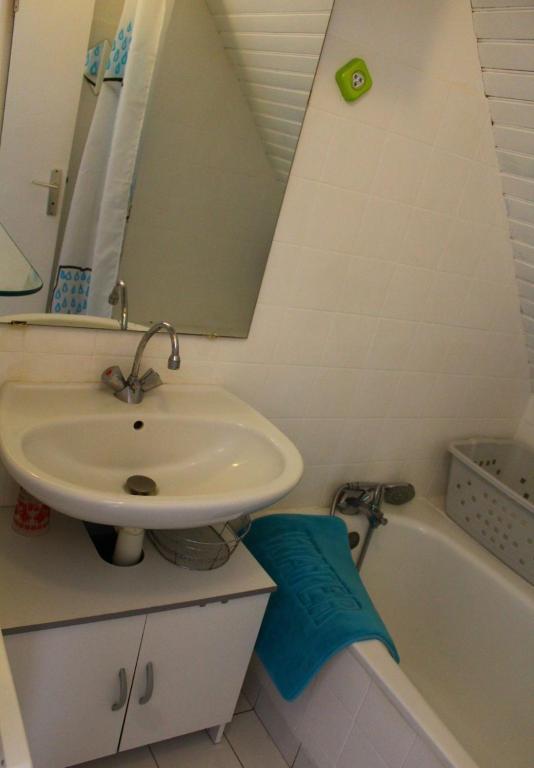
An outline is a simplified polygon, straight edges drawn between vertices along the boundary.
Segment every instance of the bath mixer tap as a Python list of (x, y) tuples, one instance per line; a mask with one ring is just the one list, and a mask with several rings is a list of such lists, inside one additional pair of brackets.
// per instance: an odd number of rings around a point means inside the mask
[(112, 389), (118, 399), (131, 404), (139, 404), (143, 399), (144, 393), (162, 384), (159, 374), (150, 367), (140, 378), (139, 374), (142, 356), (149, 340), (160, 330), (165, 330), (171, 338), (171, 353), (168, 359), (168, 369), (173, 370), (180, 369), (179, 343), (177, 334), (173, 326), (166, 322), (158, 322), (151, 326), (143, 335), (139, 343), (134, 359), (131, 371), (128, 377), (124, 377), (119, 366), (112, 366), (104, 370), (101, 376), (102, 382)]
[(334, 516), (338, 511), (346, 515), (353, 515), (364, 514), (369, 523), (367, 531), (357, 562), (357, 568), (360, 569), (369, 545), (374, 530), (382, 525), (386, 525), (388, 521), (382, 511), (381, 506), (383, 501), (390, 504), (397, 505), (406, 503), (414, 498), (416, 492), (412, 484), (400, 482), (396, 483), (354, 482), (345, 484), (338, 489), (333, 498), (329, 515)]
[(113, 307), (120, 302), (121, 311), (120, 328), (122, 330), (127, 330), (128, 324), (128, 297), (126, 284), (123, 280), (119, 280), (114, 287), (109, 296), (108, 301)]

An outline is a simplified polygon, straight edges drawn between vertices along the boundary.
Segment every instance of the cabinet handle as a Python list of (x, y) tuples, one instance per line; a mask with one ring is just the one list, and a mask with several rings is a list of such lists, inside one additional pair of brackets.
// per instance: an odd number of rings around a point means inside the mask
[(112, 711), (117, 711), (121, 709), (125, 706), (127, 698), (127, 677), (125, 668), (121, 668), (118, 673), (119, 677), (119, 682), (120, 688), (119, 699), (111, 707)]
[(139, 704), (142, 705), (147, 704), (150, 700), (152, 696), (154, 687), (154, 680), (153, 665), (151, 661), (146, 664), (146, 687), (144, 695), (139, 698)]

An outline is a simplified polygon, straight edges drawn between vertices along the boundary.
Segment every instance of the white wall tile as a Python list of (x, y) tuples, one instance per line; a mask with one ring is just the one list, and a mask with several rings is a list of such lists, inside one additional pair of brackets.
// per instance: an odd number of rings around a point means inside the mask
[(362, 376), (361, 371), (336, 368), (321, 368), (315, 372), (314, 378), (309, 381), (308, 394), (309, 399), (307, 404), (306, 415), (311, 418), (343, 419), (347, 417), (354, 393), (358, 388)]
[(442, 271), (458, 273), (468, 276), (473, 274), (479, 261), (482, 257), (485, 231), (482, 227), (455, 218), (451, 224), (444, 245), (439, 266)]
[(444, 768), (444, 764), (440, 761), (434, 752), (421, 738), (417, 738), (412, 747), (403, 768)]
[(416, 266), (424, 267), (428, 269), (436, 269), (442, 260), (447, 243), (448, 233), (451, 226), (451, 219), (439, 213), (419, 208), (412, 208), (405, 240), (398, 247), (398, 261)]
[(405, 237), (412, 209), (408, 206), (397, 202), (374, 197), (369, 197), (361, 226), (357, 246), (361, 255), (374, 260), (386, 260), (394, 262), (398, 260), (399, 249)]
[(285, 722), (269, 697), (265, 690), (262, 690), (255, 705), (255, 711), (260, 720), (279, 750), (287, 765), (291, 766), (296, 758), (301, 742), (293, 733)]
[(386, 141), (381, 160), (372, 189), (373, 194), (388, 199), (409, 204), (415, 202), (433, 151), (427, 145), (392, 133)]
[(334, 115), (319, 109), (309, 106), (300, 137), (292, 171), (295, 175), (311, 179), (320, 180), (323, 176), (324, 169), (329, 147), (337, 121)]
[(305, 239), (306, 244), (317, 248), (348, 253), (353, 252), (367, 200), (366, 196), (358, 192), (324, 184), (320, 184), (317, 188), (314, 204)]
[(384, 50), (390, 50), (393, 56), (400, 43), (398, 21), (401, 11), (400, 7), (393, 6), (385, 0), (362, 0), (356, 5), (349, 0), (341, 0), (331, 21), (332, 33), (344, 37), (352, 42), (358, 42)]
[(361, 384), (353, 391), (348, 415), (352, 418), (384, 418), (389, 413), (400, 377), (401, 373), (395, 370), (368, 370), (363, 374)]
[(372, 684), (361, 709), (356, 719), (356, 724), (359, 729), (390, 768), (401, 768), (415, 740), (415, 734), (398, 711), (374, 683)]
[(301, 247), (290, 243), (274, 241), (272, 246), (264, 275), (258, 300), (260, 304), (274, 305), (280, 307), (293, 305), (296, 291), (300, 282), (297, 272)]
[(308, 310), (288, 309), (285, 314), (275, 352), (277, 362), (284, 364), (318, 366), (321, 362), (325, 343), (330, 329), (331, 319), (328, 313)]
[(323, 173), (322, 180), (327, 183), (339, 187), (344, 187), (365, 193), (369, 191), (374, 178), (385, 140), (386, 134), (382, 130), (346, 119), (339, 118), (333, 132)]
[(406, 369), (412, 371), (418, 371), (439, 372), (444, 370), (444, 363), (451, 341), (450, 328), (445, 325), (434, 325), (425, 323), (417, 325), (414, 341), (411, 349), (408, 355)]
[(404, 320), (418, 320), (422, 317), (428, 294), (435, 280), (435, 273), (427, 269), (421, 269), (417, 267), (398, 265), (389, 284), (389, 288), (382, 312), (383, 316)]
[(479, 146), (480, 135), (484, 125), (488, 123), (487, 107), (480, 96), (461, 84), (453, 83), (449, 88), (447, 102), (443, 111), (440, 125), (435, 143), (437, 148), (468, 158), (475, 158)]
[(324, 761), (327, 766), (335, 766), (350, 732), (353, 721), (353, 717), (329, 688), (321, 679), (316, 686), (308, 708), (307, 716), (309, 723), (309, 731), (303, 742), (304, 749), (319, 766)]
[(337, 449), (341, 439), (343, 419), (291, 419), (275, 420), (276, 426), (290, 438), (299, 449), (305, 463), (311, 465), (325, 465), (329, 464), (331, 457)]
[(416, 323), (401, 320), (381, 319), (378, 326), (378, 330), (368, 356), (368, 367), (373, 369), (388, 370), (406, 370), (408, 357), (411, 351), (417, 327)]
[(445, 81), (436, 79), (417, 69), (409, 67), (403, 67), (401, 80), (399, 86), (399, 95), (393, 120), (390, 127), (392, 131), (408, 138), (424, 143), (433, 144), (436, 138), (447, 98), (448, 85)]
[(356, 464), (371, 461), (376, 458), (376, 452), (379, 439), (382, 421), (378, 419), (369, 419), (345, 420), (342, 429), (340, 442), (334, 458), (337, 464)]
[(459, 216), (467, 220), (482, 223), (495, 223), (500, 215), (502, 206), (502, 198), (499, 175), (491, 169), (475, 163), (471, 167), (469, 176), (460, 197)]
[[(301, 445), (307, 463), (303, 482), (282, 504), (326, 504), (331, 488), (349, 477), (395, 475), (439, 491), (444, 481), (443, 460), (446, 441), (482, 427), (502, 435), (514, 429), (528, 393), (528, 368), (508, 231), (469, 7), (463, 0), (425, 0), (417, 3), (417, 13), (407, 13), (399, 0), (337, 0), (264, 278), (250, 336), (247, 340), (181, 337), (182, 369), (176, 373), (166, 370), (167, 339), (152, 340), (145, 362), (159, 370), (165, 382), (220, 383), (255, 406)], [(127, 371), (140, 336), (121, 333), (0, 327), (0, 379), (96, 381), (104, 367), (117, 361)], [(365, 57), (373, 78), (373, 89), (354, 104), (343, 101), (333, 77), (337, 69), (356, 54)], [(495, 120), (505, 115), (508, 126), (534, 128), (534, 112), (528, 103), (494, 99), (490, 105)], [(503, 182), (507, 194), (534, 202), (533, 181), (505, 174)], [(534, 248), (516, 243), (516, 259), (534, 265)], [(13, 486), (0, 478), (0, 497), (13, 498)], [(530, 221), (515, 206), (517, 221)], [(471, 408), (485, 418), (472, 419)]]
[(302, 246), (297, 264), (295, 296), (293, 302), (295, 307), (335, 311), (339, 305), (339, 297), (344, 288), (350, 259), (350, 255), (329, 251), (324, 251)]
[(370, 685), (370, 678), (368, 673), (351, 653), (347, 650), (336, 654), (324, 667), (319, 677), (328, 681), (327, 685), (331, 692), (343, 705), (349, 714), (355, 716), (360, 708)]
[(440, 323), (447, 325), (462, 325), (461, 314), (468, 295), (469, 285), (463, 276), (450, 273), (438, 273), (428, 293), (422, 313), (422, 319), (429, 322)]
[(354, 726), (337, 764), (337, 768), (354, 768), (356, 758), (358, 768), (388, 768), (388, 766), (378, 753), (371, 743), (358, 726)]
[(343, 312), (377, 316), (381, 316), (386, 298), (386, 293), (394, 272), (394, 267), (392, 263), (372, 260), (355, 256), (350, 261), (343, 289), (340, 293), (338, 308)]
[(427, 415), (423, 411), (425, 404), (429, 402), (431, 395), (435, 390), (436, 382), (442, 380), (434, 374), (419, 372), (405, 372), (401, 374), (396, 390), (391, 400), (388, 412), (389, 417), (402, 418), (416, 418), (422, 415)]
[[(330, 330), (325, 346), (322, 361), (323, 365), (338, 368), (364, 368), (366, 364), (368, 351), (374, 339), (378, 325), (378, 319), (362, 315), (334, 314)], [(357, 296), (354, 296), (354, 304), (358, 307)]]
[(421, 207), (430, 209), (443, 214), (454, 215), (459, 207), (459, 202), (470, 171), (471, 164), (468, 160), (446, 152), (436, 149), (433, 153), (428, 164), (426, 173), (419, 193), (417, 202)]
[[(96, 335), (92, 330), (65, 329), (59, 334), (55, 328), (39, 328), (34, 326), (26, 329), (24, 340), (24, 350), (29, 353), (47, 354), (52, 353), (74, 355), (78, 354), (91, 355), (95, 344)], [(105, 342), (113, 342), (116, 337), (116, 332), (99, 335), (100, 349)]]
[(275, 233), (275, 241), (303, 243), (303, 236), (307, 233), (317, 193), (317, 184), (312, 181), (294, 176), (290, 176)]

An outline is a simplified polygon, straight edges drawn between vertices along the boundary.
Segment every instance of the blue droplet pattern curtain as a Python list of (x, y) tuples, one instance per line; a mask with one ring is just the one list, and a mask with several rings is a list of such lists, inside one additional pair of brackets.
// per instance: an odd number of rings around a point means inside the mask
[[(118, 28), (105, 69), (104, 80), (97, 102), (75, 185), (60, 253), (50, 311), (57, 313), (86, 314), (107, 317), (112, 315), (108, 297), (117, 279), (123, 242), (144, 118), (166, 11), (166, 0), (126, 0)], [(94, 48), (85, 67), (97, 64)]]

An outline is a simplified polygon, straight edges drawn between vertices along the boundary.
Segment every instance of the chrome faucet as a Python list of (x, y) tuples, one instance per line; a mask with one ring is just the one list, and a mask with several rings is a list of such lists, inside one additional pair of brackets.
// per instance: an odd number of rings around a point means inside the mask
[[(367, 531), (356, 564), (359, 571), (362, 565), (374, 531), (381, 525), (386, 525), (388, 521), (381, 508), (383, 502), (394, 505), (404, 504), (412, 500), (415, 495), (415, 488), (409, 483), (400, 482), (392, 483), (360, 482), (349, 482), (339, 487), (333, 498), (330, 511), (330, 516), (335, 516), (337, 512), (347, 515), (354, 515), (363, 514), (368, 520)], [(356, 537), (354, 546), (358, 545), (360, 538), (359, 534), (351, 533), (348, 538), (350, 543), (352, 535)]]
[(368, 519), (369, 525), (373, 528), (387, 524), (387, 519), (384, 515), (381, 508), (382, 503), (386, 486), (380, 483), (351, 483), (346, 486), (350, 486), (343, 489), (336, 502), (336, 508), (344, 514), (353, 515), (358, 514), (362, 514)]
[(120, 326), (120, 330), (127, 330), (128, 324), (128, 297), (126, 284), (123, 280), (119, 280), (114, 287), (109, 296), (108, 301), (113, 307), (120, 302), (121, 313)]
[(112, 366), (104, 370), (101, 376), (102, 382), (112, 389), (117, 398), (127, 403), (138, 404), (143, 400), (144, 393), (162, 384), (159, 374), (150, 367), (140, 378), (139, 374), (142, 356), (149, 340), (160, 330), (164, 330), (169, 334), (171, 342), (171, 354), (168, 359), (168, 368), (173, 371), (180, 368), (179, 344), (177, 334), (173, 326), (166, 322), (158, 322), (151, 326), (143, 335), (138, 345), (131, 371), (126, 380), (119, 366)]

